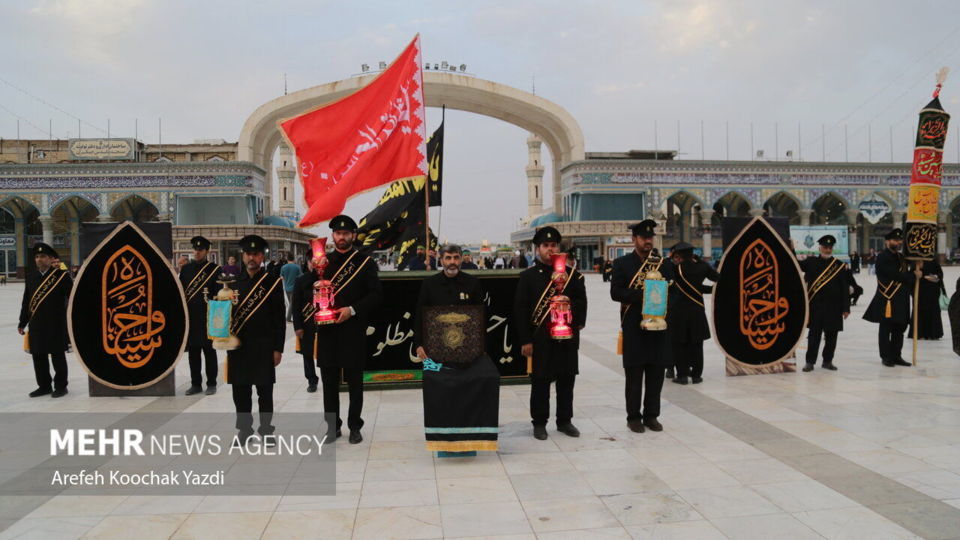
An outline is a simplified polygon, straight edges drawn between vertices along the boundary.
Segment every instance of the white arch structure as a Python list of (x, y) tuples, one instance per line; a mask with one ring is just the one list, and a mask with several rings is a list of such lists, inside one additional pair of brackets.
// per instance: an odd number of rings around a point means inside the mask
[[(582, 131), (574, 118), (562, 107), (539, 96), (495, 82), (459, 74), (424, 71), (423, 75), (426, 106), (447, 108), (471, 112), (503, 120), (540, 136), (550, 149), (552, 160), (554, 212), (560, 208), (560, 171), (567, 163), (584, 159), (584, 143)], [(277, 122), (353, 93), (371, 81), (376, 74), (350, 78), (309, 88), (277, 98), (258, 107), (245, 122), (238, 143), (238, 160), (252, 162), (267, 171), (267, 212), (272, 212), (272, 157), (281, 140)], [(525, 177), (519, 170), (518, 181), (522, 183)]]

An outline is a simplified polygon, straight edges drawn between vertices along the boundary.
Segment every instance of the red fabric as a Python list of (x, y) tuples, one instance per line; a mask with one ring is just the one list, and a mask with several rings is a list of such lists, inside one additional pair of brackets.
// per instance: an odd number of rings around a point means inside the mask
[(341, 213), (348, 197), (401, 178), (425, 175), (427, 171), (425, 140), (425, 126), (419, 34), (389, 67), (366, 86), (346, 97), (310, 112), (281, 122), (280, 127), (292, 145), (300, 164), (300, 174), (308, 209), (299, 226), (304, 227), (328, 220)]

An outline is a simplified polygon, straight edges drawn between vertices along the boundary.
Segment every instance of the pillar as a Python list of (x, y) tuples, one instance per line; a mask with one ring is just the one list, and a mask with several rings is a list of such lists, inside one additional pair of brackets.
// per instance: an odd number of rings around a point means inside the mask
[(71, 266), (80, 264), (80, 236), (79, 232), (80, 226), (80, 219), (78, 215), (77, 217), (71, 217), (69, 222), (70, 228), (70, 260), (69, 265)]
[(15, 226), (16, 276), (20, 278), (24, 277), (25, 271), (27, 265), (26, 256), (27, 258), (26, 240), (24, 218), (20, 217), (15, 217), (14, 222)]
[(294, 190), (294, 180), (296, 176), (296, 169), (293, 156), (289, 146), (285, 143), (281, 143), (279, 147), (279, 156), (278, 165), (276, 169), (276, 175), (278, 180), (279, 214), (280, 215), (289, 219), (294, 219), (296, 214)]
[(48, 216), (40, 216), (39, 220), (41, 224), (42, 228), (42, 236), (43, 242), (47, 244), (52, 246), (53, 242), (53, 220), (52, 216), (46, 215)]
[(941, 263), (945, 262), (949, 254), (948, 238), (947, 234), (946, 223), (949, 215), (941, 211), (938, 215), (938, 229), (937, 242), (938, 246), (937, 249), (939, 256), (939, 260)]
[(701, 210), (700, 212), (702, 232), (702, 251), (704, 260), (712, 260), (712, 218), (714, 214), (714, 210)]
[(893, 228), (903, 228), (903, 223), (904, 211), (894, 211), (891, 212)]
[(528, 163), (525, 169), (528, 182), (528, 220), (542, 214), (543, 186), (543, 180), (544, 170), (541, 153), (542, 141), (537, 135), (531, 133), (527, 139), (528, 155)]
[(799, 217), (801, 226), (810, 226), (811, 218), (813, 211), (812, 209), (798, 209), (797, 213)]
[(859, 242), (858, 229), (859, 231), (858, 220), (860, 212), (858, 209), (847, 209), (845, 212), (847, 218), (849, 235), (849, 251), (851, 252), (855, 251), (862, 252)]

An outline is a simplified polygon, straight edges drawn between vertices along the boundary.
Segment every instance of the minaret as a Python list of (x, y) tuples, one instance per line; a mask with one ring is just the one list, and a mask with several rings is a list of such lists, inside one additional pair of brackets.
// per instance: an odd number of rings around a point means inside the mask
[(289, 147), (285, 143), (281, 143), (279, 147), (279, 161), (276, 170), (276, 176), (278, 180), (279, 210), (279, 215), (287, 218), (294, 219), (296, 213), (294, 191), (294, 180), (296, 176), (296, 170), (292, 154)]
[(526, 173), (528, 180), (528, 221), (536, 217), (542, 213), (543, 188), (542, 183), (544, 172), (544, 168), (542, 164), (541, 152), (542, 140), (535, 134), (531, 133), (527, 139), (528, 153), (528, 163), (526, 167)]

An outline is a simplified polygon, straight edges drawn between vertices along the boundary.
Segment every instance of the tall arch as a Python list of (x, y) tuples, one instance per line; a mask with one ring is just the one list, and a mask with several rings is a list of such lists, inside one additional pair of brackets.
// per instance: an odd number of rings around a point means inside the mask
[(800, 224), (800, 217), (798, 211), (803, 208), (801, 200), (795, 195), (787, 191), (779, 191), (770, 197), (764, 202), (763, 207), (768, 217), (786, 217), (791, 224)]
[(848, 218), (845, 211), (850, 208), (849, 204), (843, 198), (832, 191), (821, 194), (812, 204), (810, 208), (814, 211), (811, 217), (811, 224), (824, 224), (828, 225), (841, 224), (848, 224)]
[[(560, 106), (539, 96), (491, 81), (459, 74), (423, 71), (425, 105), (429, 107), (445, 107), (497, 118), (540, 136), (547, 145), (553, 160), (553, 208), (556, 213), (561, 209), (560, 192), (560, 171), (567, 163), (584, 159), (584, 143), (582, 131), (573, 116)], [(269, 205), (272, 192), (272, 157), (281, 140), (277, 124), (281, 119), (294, 116), (351, 94), (372, 81), (376, 74), (341, 80), (312, 87), (277, 98), (258, 107), (244, 123), (238, 143), (238, 160), (252, 162), (267, 171), (266, 197)]]
[(110, 215), (114, 220), (119, 221), (129, 220), (137, 222), (150, 221), (156, 221), (159, 214), (158, 208), (150, 201), (136, 194), (132, 194), (117, 201), (109, 210)]

